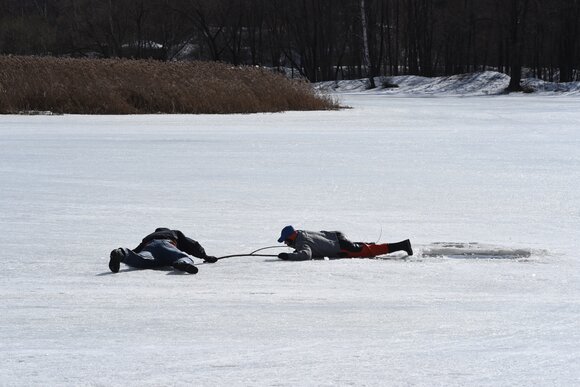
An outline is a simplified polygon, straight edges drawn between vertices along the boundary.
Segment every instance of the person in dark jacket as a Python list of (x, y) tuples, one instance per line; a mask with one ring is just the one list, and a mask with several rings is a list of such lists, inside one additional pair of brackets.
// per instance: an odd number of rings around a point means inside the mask
[(127, 248), (117, 248), (110, 253), (109, 269), (116, 274), (119, 271), (121, 262), (132, 267), (144, 269), (150, 269), (168, 266), (172, 266), (178, 270), (193, 274), (197, 273), (199, 269), (195, 266), (191, 256), (202, 258), (205, 262), (214, 263), (218, 260), (216, 257), (207, 255), (203, 247), (196, 241), (187, 237), (179, 230), (171, 230), (167, 228), (157, 228), (154, 233), (147, 235), (135, 249), (131, 250)]
[(338, 231), (321, 231), (317, 232), (302, 230), (296, 230), (290, 225), (283, 228), (278, 242), (283, 243), (296, 250), (292, 253), (282, 253), (278, 254), (279, 259), (296, 261), (303, 260), (318, 259), (326, 257), (331, 258), (367, 258), (394, 252), (397, 251), (404, 251), (409, 255), (414, 255), (409, 239), (400, 242), (379, 244), (360, 242), (352, 242), (345, 237), (344, 234)]

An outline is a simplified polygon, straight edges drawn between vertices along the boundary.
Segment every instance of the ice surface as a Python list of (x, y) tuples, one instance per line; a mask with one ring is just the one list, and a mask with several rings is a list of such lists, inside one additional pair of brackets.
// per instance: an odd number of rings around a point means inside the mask
[[(339, 111), (219, 116), (0, 116), (0, 243), (3, 252), (0, 279), (0, 386), (156, 385), (407, 386), (580, 385), (580, 279), (578, 262), (580, 218), (580, 100), (569, 97), (510, 96), (461, 98), (400, 98), (366, 94), (343, 96), (342, 103), (353, 108)], [(223, 255), (247, 252), (274, 244), (281, 228), (289, 223), (304, 229), (340, 229), (353, 240), (388, 242), (411, 238), (418, 249), (443, 241), (500, 246), (507, 249), (532, 251), (526, 259), (451, 259), (419, 256), (413, 259), (286, 262), (266, 257), (239, 257), (201, 266), (198, 275), (179, 275), (170, 270), (107, 272), (108, 252), (118, 246), (133, 247), (158, 225), (177, 228), (199, 240), (210, 254)]]

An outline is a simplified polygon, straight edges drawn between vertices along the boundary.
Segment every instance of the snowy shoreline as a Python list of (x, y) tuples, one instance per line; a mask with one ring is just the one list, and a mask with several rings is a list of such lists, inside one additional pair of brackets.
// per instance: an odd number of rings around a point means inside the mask
[[(491, 71), (439, 77), (425, 77), (409, 75), (401, 76), (387, 76), (375, 77), (376, 89), (368, 89), (368, 79), (319, 82), (314, 85), (315, 90), (324, 93), (361, 93), (400, 96), (480, 96), (505, 94), (505, 90), (509, 83), (510, 78), (507, 74)], [(532, 78), (522, 79), (522, 87), (533, 95), (556, 96), (580, 96), (580, 82), (558, 83), (548, 82)]]

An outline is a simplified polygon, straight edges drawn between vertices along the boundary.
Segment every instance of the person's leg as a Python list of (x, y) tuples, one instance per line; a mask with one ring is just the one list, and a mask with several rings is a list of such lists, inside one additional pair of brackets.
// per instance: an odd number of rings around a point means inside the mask
[(110, 252), (109, 269), (116, 274), (119, 270), (121, 261), (127, 265), (135, 268), (148, 269), (159, 267), (159, 264), (155, 260), (153, 256), (148, 252), (143, 251), (138, 254), (127, 248), (118, 248)]
[(353, 244), (359, 246), (358, 251), (351, 251), (344, 249), (341, 250), (341, 256), (348, 258), (364, 258), (373, 257), (389, 253), (388, 244), (370, 244), (359, 242)]
[[(378, 250), (370, 246), (375, 246), (372, 244), (368, 244), (361, 242), (353, 242), (349, 240), (342, 233), (338, 232), (337, 233), (338, 240), (341, 251), (339, 254), (339, 257), (344, 258), (369, 257), (380, 255)], [(383, 249), (379, 250), (382, 251)]]
[(123, 256), (121, 260), (124, 263), (129, 266), (142, 269), (152, 269), (166, 266), (170, 266), (179, 259), (188, 256), (187, 254), (179, 250), (167, 240), (154, 240), (145, 246), (142, 251), (136, 253), (131, 250), (126, 248), (122, 248)]
[(163, 266), (173, 266), (175, 269), (187, 272), (187, 273), (194, 274), (198, 272), (198, 270), (195, 266), (192, 258), (188, 255), (179, 249), (169, 240), (158, 240), (148, 245), (152, 251), (157, 260), (163, 264)]
[(353, 243), (354, 246), (360, 246), (360, 250), (357, 251), (352, 249), (344, 249), (341, 243), (341, 257), (352, 258), (358, 257), (363, 258), (373, 257), (399, 251), (405, 251), (409, 256), (413, 255), (413, 252), (410, 241), (408, 239), (400, 242), (380, 244), (356, 242)]
[(193, 260), (189, 257), (183, 257), (174, 262), (173, 262), (172, 266), (176, 269), (179, 270), (184, 271), (191, 274), (196, 274), (198, 271), (198, 269), (194, 264)]
[(390, 253), (398, 251), (405, 251), (409, 256), (413, 256), (413, 252), (411, 244), (409, 239), (400, 242), (387, 244), (388, 248), (388, 252)]
[(336, 233), (338, 240), (340, 249), (343, 251), (355, 253), (361, 252), (363, 247), (362, 248), (362, 243), (356, 243), (352, 242), (345, 237), (343, 233), (339, 232)]
[[(154, 240), (144, 247), (142, 251), (136, 253), (127, 248), (119, 248), (112, 251), (110, 257), (109, 267), (111, 271), (115, 273), (119, 271), (120, 261), (131, 267), (143, 269), (152, 269), (167, 266), (173, 266), (178, 269), (192, 273), (196, 273), (197, 269), (193, 264), (193, 260), (185, 253), (178, 249), (169, 240)], [(173, 265), (177, 262), (177, 266)]]
[(160, 267), (164, 265), (159, 262), (152, 253), (152, 252), (147, 250), (147, 245), (140, 253), (136, 253), (129, 249), (123, 247), (124, 256), (121, 261), (127, 265), (135, 268), (144, 269), (151, 269)]

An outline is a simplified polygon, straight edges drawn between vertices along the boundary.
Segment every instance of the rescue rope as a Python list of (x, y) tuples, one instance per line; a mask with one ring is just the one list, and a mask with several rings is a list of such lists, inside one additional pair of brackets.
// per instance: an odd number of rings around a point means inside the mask
[(278, 257), (278, 255), (268, 254), (256, 254), (257, 252), (262, 251), (267, 249), (282, 248), (287, 248), (287, 246), (267, 246), (269, 247), (264, 247), (253, 251), (249, 253), (228, 255), (216, 258), (219, 260), (227, 258), (238, 257), (248, 256), (269, 257)]

